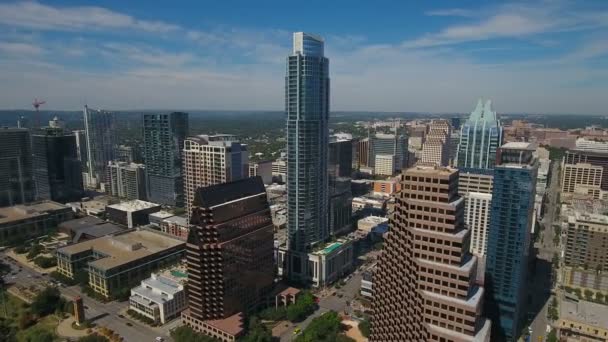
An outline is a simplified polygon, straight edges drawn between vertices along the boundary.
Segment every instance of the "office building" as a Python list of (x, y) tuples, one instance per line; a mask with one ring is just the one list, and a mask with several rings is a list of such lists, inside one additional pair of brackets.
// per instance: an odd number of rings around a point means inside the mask
[(73, 279), (78, 272), (87, 272), (89, 276), (88, 286), (92, 288), (95, 292), (107, 298), (111, 298), (134, 286), (154, 272), (160, 269), (179, 262), (183, 258), (185, 247), (185, 242), (153, 230), (140, 229), (142, 230), (129, 230), (112, 235), (89, 240), (64, 247), (57, 250), (57, 270), (60, 274)]
[(275, 179), (279, 182), (285, 183), (287, 180), (287, 161), (283, 159), (278, 159), (272, 162), (272, 173), (273, 179)]
[(360, 139), (357, 143), (357, 151), (358, 163), (358, 167), (365, 166), (369, 166), (370, 144), (370, 138), (368, 137), (369, 138)]
[(362, 276), (360, 290), (360, 294), (365, 297), (372, 299), (373, 297), (373, 270), (367, 270), (362, 273)]
[(502, 338), (514, 341), (518, 338), (526, 310), (525, 305), (525, 289), (527, 285), (527, 271), (531, 237), (531, 232), (534, 221), (534, 205), (538, 163), (533, 154), (536, 148), (535, 144), (523, 142), (510, 142), (499, 148), (497, 155), (497, 164), (494, 169), (494, 176), (486, 259), (486, 272), (485, 283), (490, 294), (488, 299), (492, 321), (496, 328), (495, 337), (498, 341)]
[(581, 194), (589, 194), (595, 199), (599, 199), (603, 190), (602, 189), (602, 182), (604, 167), (585, 163), (570, 164), (562, 163), (562, 168), (561, 191), (565, 194), (572, 194), (576, 193)]
[(576, 342), (604, 342), (608, 341), (608, 308), (606, 305), (582, 300), (577, 300), (567, 297), (560, 301), (559, 310), (559, 319), (552, 325), (556, 330), (559, 341)]
[(328, 122), (329, 116), (329, 61), (324, 55), (324, 42), (322, 38), (302, 32), (298, 32), (293, 34), (293, 52), (287, 59), (286, 81), (285, 85), (287, 124), (287, 191), (289, 248), (290, 252), (288, 277), (294, 280), (309, 278), (307, 256), (314, 244), (325, 240), (329, 237), (328, 210), (329, 205), (328, 192), (328, 178), (327, 169), (329, 138)]
[(138, 148), (134, 146), (120, 145), (116, 147), (115, 157), (117, 161), (128, 163), (140, 163), (143, 161)]
[(272, 184), (272, 180), (273, 176), (272, 174), (273, 166), (273, 161), (261, 161), (259, 162), (249, 162), (249, 177), (260, 176), (266, 185)]
[(244, 333), (243, 320), (244, 315), (255, 309), (272, 290), (274, 277), (274, 243), (272, 219), (264, 185), (260, 177), (253, 177), (202, 188), (198, 190), (194, 198), (190, 233), (187, 240), (187, 251), (186, 256), (188, 271), (187, 289), (189, 306), (182, 314), (182, 321), (195, 330), (223, 341), (233, 341)]
[(377, 175), (392, 176), (395, 172), (395, 156), (390, 154), (377, 154), (375, 157), (375, 161), (374, 174)]
[(85, 216), (85, 217), (73, 219), (68, 221), (63, 222), (58, 225), (58, 231), (67, 235), (68, 235), (72, 243), (77, 243), (124, 231), (124, 227), (106, 221), (94, 216)]
[(114, 150), (116, 126), (114, 113), (105, 111), (92, 109), (85, 105), (83, 112), (86, 137), (87, 160), (86, 177), (84, 177), (85, 187), (95, 189), (101, 186), (101, 183), (106, 183), (107, 169), (108, 161), (114, 160), (115, 148)]
[(579, 151), (598, 152), (602, 152), (608, 154), (608, 142), (604, 141), (600, 141), (592, 140), (584, 138), (578, 138), (575, 143), (575, 149)]
[(74, 134), (76, 143), (76, 152), (77, 158), (81, 163), (82, 171), (86, 173), (88, 170), (88, 153), (86, 131), (84, 130), (75, 130), (71, 132)]
[(160, 211), (162, 207), (158, 204), (144, 201), (138, 199), (107, 206), (106, 211), (108, 220), (120, 224), (129, 228), (133, 228), (139, 226), (149, 224), (149, 214)]
[(446, 120), (435, 120), (429, 124), (424, 144), (423, 143), (422, 154), (420, 160), (422, 164), (426, 165), (447, 166), (449, 163), (449, 138), (451, 134), (451, 128)]
[(565, 265), (569, 267), (578, 267), (593, 270), (608, 270), (608, 216), (599, 214), (583, 213), (577, 211), (567, 217), (568, 227), (566, 233), (567, 235), (564, 259)]
[(332, 140), (329, 145), (329, 159), (328, 163), (329, 185), (329, 223), (330, 233), (333, 235), (349, 230), (352, 225), (352, 197), (351, 184), (352, 162), (352, 140), (344, 139), (338, 139), (332, 136)]
[(141, 281), (141, 284), (131, 290), (131, 295), (129, 299), (129, 308), (159, 324), (164, 324), (173, 319), (180, 316), (181, 313), (187, 306), (186, 294), (183, 285), (170, 278), (158, 274), (152, 273), (150, 278)]
[(29, 130), (24, 128), (12, 128), (0, 127), (0, 207), (26, 203), (33, 201), (35, 198), (35, 184), (32, 169), (32, 157)]
[(200, 135), (195, 137), (189, 137), (185, 140), (183, 152), (184, 182), (184, 191), (186, 202), (186, 208), (188, 215), (190, 215), (195, 194), (198, 188), (218, 184), (224, 183), (248, 177), (249, 169), (249, 153), (246, 146), (238, 142), (238, 138), (232, 135)]
[[(563, 168), (566, 172), (571, 166), (566, 165), (587, 164), (597, 167), (601, 167), (603, 169), (601, 179), (600, 188), (604, 191), (608, 191), (608, 153), (604, 152), (600, 149), (596, 149), (582, 150), (575, 149), (571, 150), (567, 150), (563, 158)], [(577, 174), (583, 173), (580, 178), (585, 179), (583, 170), (575, 170)], [(594, 177), (590, 177), (590, 182), (593, 182)], [(597, 171), (593, 171), (593, 173), (597, 173)], [(573, 170), (569, 169), (571, 173)], [(583, 167), (587, 169), (587, 166)]]
[(454, 169), (418, 166), (404, 172), (401, 192), (396, 196), (395, 211), (389, 222), (390, 226), (373, 280), (373, 309), (370, 341), (490, 341), (490, 321), (482, 317), (485, 288), (476, 284), (478, 258), (468, 252), (470, 233), (464, 222), (464, 201), (458, 194), (458, 171)]
[(401, 191), (400, 175), (390, 179), (384, 180), (374, 180), (372, 188), (373, 194), (374, 195), (389, 197), (396, 192)]
[(189, 231), (189, 225), (187, 217), (177, 216), (172, 216), (161, 221), (159, 226), (162, 232), (178, 238), (186, 241)]
[(457, 156), (457, 166), (462, 169), (472, 168), (481, 169), (492, 169), (496, 163), (496, 150), (502, 145), (503, 133), (502, 127), (495, 111), (493, 110), (491, 101), (489, 100), (484, 104), (480, 98), (475, 109), (470, 115), (468, 119), (462, 127), (461, 132)]
[(470, 252), (480, 257), (484, 256), (487, 250), (487, 243), (489, 230), (489, 222), (493, 184), (493, 171), (486, 169), (465, 169), (460, 172), (459, 179), (459, 195), (464, 198), (465, 204), (465, 222), (471, 231), (471, 235)]
[(67, 133), (60, 126), (56, 117), (55, 127), (47, 127), (36, 131), (31, 137), (33, 165), (33, 173), (36, 189), (36, 197), (40, 200), (50, 200), (60, 202), (79, 201), (82, 197), (84, 192), (82, 174), (82, 166), (77, 154), (76, 139), (75, 135)]
[(145, 175), (145, 166), (141, 164), (113, 161), (108, 164), (108, 174), (106, 191), (112, 196), (124, 199), (133, 200), (146, 200), (147, 196)]
[(61, 223), (72, 219), (74, 214), (70, 207), (51, 201), (41, 201), (33, 203), (15, 205), (10, 207), (0, 207), (0, 246), (10, 245), (19, 241), (24, 241), (33, 238), (39, 237), (47, 234), (55, 228)]
[[(393, 167), (393, 171), (391, 174), (398, 172), (407, 165), (408, 147), (408, 137), (404, 134), (375, 134), (374, 136), (369, 138), (370, 150), (368, 166), (376, 167), (376, 162), (379, 155), (385, 156), (390, 155), (394, 157)], [(382, 160), (386, 162), (386, 159)]]
[(184, 205), (184, 200), (183, 196), (184, 186), (182, 175), (182, 160), (181, 156), (185, 138), (188, 133), (188, 113), (174, 112), (167, 114), (143, 114), (143, 119), (144, 163), (146, 167), (147, 195), (148, 200), (160, 204), (180, 207)]

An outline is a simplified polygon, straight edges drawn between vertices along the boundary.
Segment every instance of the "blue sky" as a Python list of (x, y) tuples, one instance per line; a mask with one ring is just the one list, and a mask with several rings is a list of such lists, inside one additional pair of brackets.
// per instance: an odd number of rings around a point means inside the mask
[(112, 0), (90, 2), (58, 1), (41, 2), (0, 0), (0, 108), (27, 108), (34, 97), (46, 99), (49, 109), (78, 109), (86, 102), (93, 107), (112, 109), (188, 109), (283, 110), (284, 59), (290, 52), (291, 32), (305, 31), (322, 35), (326, 41), (326, 54), (330, 59), (332, 110), (387, 111), (470, 112), (479, 97), (492, 98), (498, 112), (593, 114), (608, 114), (608, 1), (574, 1), (554, 0), (515, 2), (493, 1), (319, 1), (292, 2), (288, 1), (124, 1)]

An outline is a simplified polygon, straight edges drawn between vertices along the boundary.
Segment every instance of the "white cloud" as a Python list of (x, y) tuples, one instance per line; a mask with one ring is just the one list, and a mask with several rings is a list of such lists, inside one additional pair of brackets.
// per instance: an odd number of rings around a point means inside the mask
[(0, 42), (0, 52), (7, 54), (14, 55), (40, 55), (45, 51), (41, 47), (31, 44), (26, 43), (8, 42)]
[(431, 16), (443, 16), (464, 17), (471, 17), (476, 15), (475, 11), (470, 10), (466, 9), (454, 8), (452, 9), (442, 9), (430, 11), (426, 12), (426, 15)]
[(99, 7), (88, 6), (66, 7), (53, 7), (31, 1), (21, 1), (17, 2), (0, 4), (0, 24), (17, 27), (45, 30), (70, 31), (85, 30), (114, 29), (128, 29), (156, 33), (165, 33), (178, 30), (180, 26), (159, 21), (150, 21), (137, 19), (131, 16)]

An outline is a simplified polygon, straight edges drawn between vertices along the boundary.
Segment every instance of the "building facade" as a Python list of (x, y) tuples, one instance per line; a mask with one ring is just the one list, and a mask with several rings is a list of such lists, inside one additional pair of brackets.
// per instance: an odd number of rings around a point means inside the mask
[(596, 199), (600, 198), (602, 190), (602, 182), (604, 167), (587, 163), (582, 163), (570, 164), (562, 163), (562, 168), (561, 191), (566, 194), (580, 193), (592, 195)]
[(114, 161), (109, 163), (107, 181), (108, 185), (106, 189), (109, 194), (113, 196), (130, 200), (146, 200), (147, 198), (145, 171), (145, 165), (141, 164)]
[(447, 166), (449, 163), (449, 138), (451, 134), (451, 127), (446, 120), (435, 120), (429, 124), (428, 129), (423, 146), (421, 158), (420, 162), (425, 165)]
[(0, 207), (26, 203), (33, 201), (36, 195), (35, 188), (35, 184), (32, 169), (32, 157), (29, 130), (24, 128), (12, 128), (0, 127)]
[(184, 205), (182, 169), (182, 160), (181, 155), (185, 139), (188, 133), (188, 114), (180, 111), (167, 114), (143, 114), (142, 119), (143, 123), (144, 163), (146, 165), (147, 195), (148, 200), (161, 204), (180, 207)]
[(83, 112), (86, 137), (87, 161), (87, 174), (84, 180), (86, 187), (96, 189), (102, 184), (106, 182), (107, 166), (109, 161), (114, 160), (115, 152), (114, 144), (116, 143), (115, 136), (116, 126), (114, 113), (106, 111), (92, 109), (85, 105)]
[(460, 168), (492, 169), (496, 163), (496, 151), (502, 144), (502, 138), (503, 130), (495, 111), (493, 111), (490, 99), (484, 104), (480, 98), (475, 109), (471, 114), (469, 118), (462, 127), (461, 132), (457, 156), (457, 166)]
[(202, 188), (198, 190), (193, 203), (190, 232), (188, 237), (186, 258), (188, 267), (188, 308), (182, 315), (183, 322), (195, 330), (214, 337), (218, 337), (223, 341), (232, 341), (243, 333), (242, 317), (260, 304), (262, 299), (272, 291), (274, 276), (274, 248), (272, 219), (264, 185), (260, 177), (254, 177)]
[(267, 185), (272, 184), (273, 180), (273, 176), (272, 172), (273, 168), (273, 162), (269, 160), (270, 161), (264, 161), (249, 163), (249, 177), (253, 177), (258, 176), (262, 177), (263, 182)]
[(384, 155), (382, 156), (390, 155), (394, 157), (392, 174), (399, 171), (407, 165), (408, 149), (408, 137), (404, 134), (376, 134), (369, 138), (370, 150), (368, 158), (368, 165), (375, 168), (378, 155)]
[(293, 37), (293, 52), (287, 59), (285, 85), (287, 124), (287, 188), (289, 249), (290, 251), (288, 276), (295, 280), (308, 278), (307, 256), (314, 244), (329, 238), (328, 209), (329, 205), (327, 164), (328, 160), (329, 131), (328, 127), (330, 90), (329, 71), (329, 61), (324, 55), (324, 42), (322, 38), (298, 31)]
[(498, 150), (497, 159), (497, 164), (494, 169), (494, 176), (486, 259), (486, 275), (485, 282), (491, 294), (488, 299), (494, 316), (490, 317), (495, 325), (497, 339), (503, 338), (514, 342), (519, 336), (525, 312), (525, 289), (527, 284), (528, 262), (531, 239), (531, 232), (534, 221), (534, 205), (538, 163), (533, 154), (536, 146), (530, 143), (513, 142), (505, 144)]
[(61, 223), (72, 219), (74, 214), (71, 208), (56, 202), (48, 201), (40, 201), (32, 203), (16, 205), (9, 207), (0, 207), (0, 245), (3, 246), (12, 244), (21, 241), (42, 236), (47, 234), (57, 227)]
[(602, 172), (601, 183), (601, 189), (604, 191), (608, 191), (608, 153), (604, 152), (601, 150), (584, 150), (572, 149), (574, 150), (569, 150), (564, 154), (563, 163), (565, 165), (588, 164), (596, 167), (600, 167), (604, 170)]
[(404, 172), (402, 191), (396, 196), (395, 211), (389, 222), (390, 226), (373, 280), (373, 309), (370, 341), (490, 341), (490, 321), (482, 317), (484, 288), (476, 284), (477, 258), (469, 253), (470, 232), (464, 222), (464, 201), (458, 194), (458, 171), (454, 169), (427, 167), (415, 167)]
[(150, 278), (141, 281), (141, 285), (131, 289), (131, 295), (129, 299), (129, 308), (151, 319), (156, 323), (164, 324), (174, 318), (179, 317), (181, 313), (187, 306), (186, 293), (183, 285), (173, 280), (158, 274), (152, 273)]
[(375, 159), (374, 174), (384, 176), (392, 176), (395, 172), (395, 156), (390, 154), (376, 154)]
[(248, 177), (249, 169), (249, 153), (246, 146), (238, 142), (238, 138), (232, 135), (201, 135), (194, 137), (190, 137), (185, 140), (183, 153), (184, 163), (184, 191), (186, 202), (186, 208), (188, 215), (190, 215), (195, 195), (198, 188), (218, 184), (224, 183)]
[(601, 271), (608, 270), (608, 216), (597, 214), (574, 212), (573, 215), (568, 216), (568, 223), (566, 245), (564, 257), (565, 265), (569, 267), (577, 267), (589, 270)]
[(352, 197), (351, 184), (352, 162), (352, 140), (342, 139), (334, 139), (329, 145), (329, 159), (328, 163), (329, 185), (329, 228), (332, 235), (349, 230), (352, 226)]

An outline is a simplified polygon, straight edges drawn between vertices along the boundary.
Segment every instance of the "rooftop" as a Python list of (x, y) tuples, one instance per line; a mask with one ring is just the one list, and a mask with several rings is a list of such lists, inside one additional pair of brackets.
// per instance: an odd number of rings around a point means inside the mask
[(171, 223), (183, 226), (188, 226), (188, 221), (187, 217), (177, 216), (173, 216), (162, 220), (165, 222)]
[(102, 269), (110, 269), (129, 262), (154, 254), (164, 250), (185, 244), (185, 242), (168, 236), (168, 235), (147, 230), (131, 230), (124, 233), (110, 236), (105, 236), (61, 248), (58, 252), (70, 255), (80, 253), (89, 250), (93, 250), (99, 253), (108, 256), (89, 263), (91, 266)]
[(560, 307), (560, 318), (563, 319), (574, 321), (593, 326), (603, 328), (608, 327), (608, 306), (603, 305), (581, 300), (577, 302), (570, 300), (562, 300)]
[(131, 201), (123, 202), (118, 204), (110, 205), (107, 207), (123, 211), (132, 212), (151, 208), (158, 207), (161, 205), (155, 203), (143, 201), (141, 200), (133, 200)]
[(520, 149), (535, 151), (536, 149), (536, 144), (528, 142), (510, 142), (503, 144), (500, 148), (505, 149), (509, 149), (522, 150)]
[(40, 202), (12, 206), (10, 207), (4, 207), (0, 208), (0, 224), (34, 217), (42, 215), (46, 213), (69, 208), (66, 206), (56, 202), (50, 201), (42, 201)]
[(170, 279), (160, 275), (152, 274), (151, 277), (142, 281), (140, 286), (133, 288), (132, 291), (140, 295), (157, 303), (166, 301), (170, 299), (169, 296), (173, 296), (184, 289), (184, 286)]

